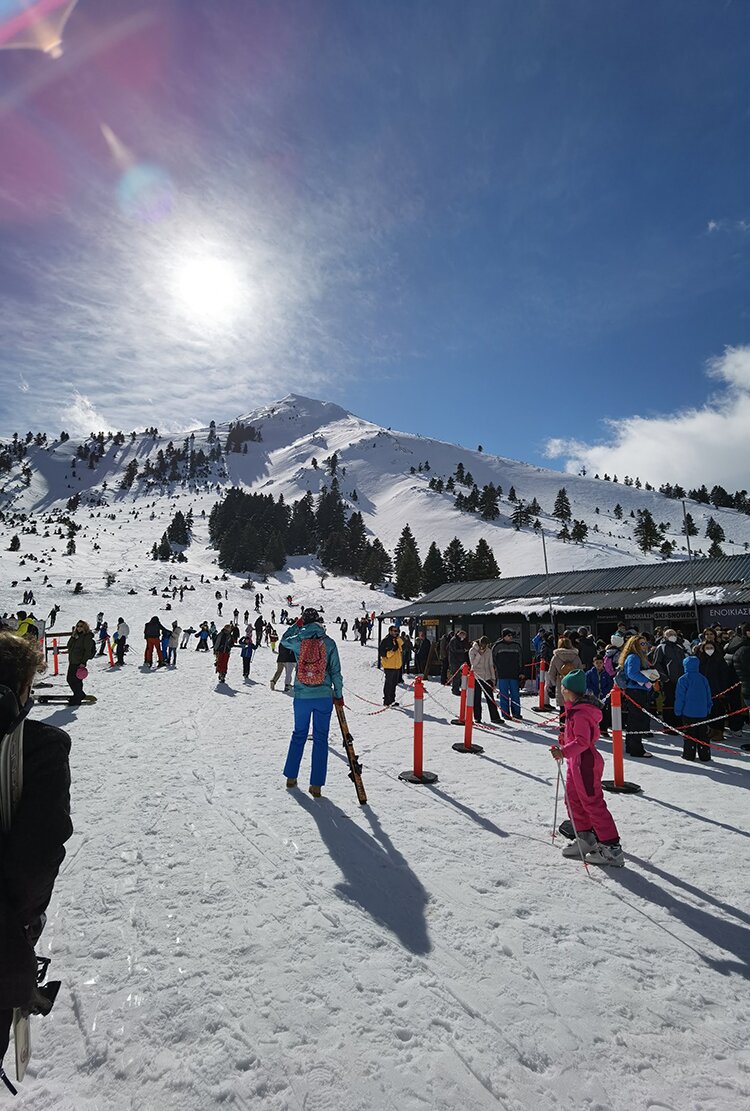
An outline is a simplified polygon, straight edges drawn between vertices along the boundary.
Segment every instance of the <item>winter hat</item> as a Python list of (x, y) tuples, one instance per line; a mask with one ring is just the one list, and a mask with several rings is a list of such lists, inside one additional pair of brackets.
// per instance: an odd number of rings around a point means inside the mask
[(302, 614), (302, 623), (305, 624), (316, 623), (320, 621), (320, 614), (315, 608), (306, 608)]
[(570, 672), (563, 677), (562, 682), (563, 687), (577, 694), (584, 694), (586, 690), (586, 675), (584, 671), (579, 669)]
[(506, 628), (502, 630), (501, 636), (503, 637), (508, 636), (512, 636), (514, 635), (514, 631), (512, 629)]
[(620, 648), (624, 645), (624, 637), (622, 634), (615, 632), (610, 638), (610, 643), (612, 646)]

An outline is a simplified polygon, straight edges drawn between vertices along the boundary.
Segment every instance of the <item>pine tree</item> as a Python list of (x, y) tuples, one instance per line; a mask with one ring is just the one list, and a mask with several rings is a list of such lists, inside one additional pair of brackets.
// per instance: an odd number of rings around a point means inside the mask
[(11, 538), (9, 545), (9, 551), (16, 551), (20, 550), (20, 540), (17, 534), (14, 534)]
[(463, 463), (459, 462), (456, 467), (455, 472), (455, 478), (457, 482), (463, 484), (465, 479), (465, 469)]
[(171, 523), (167, 531), (167, 536), (171, 542), (184, 546), (190, 543), (190, 539), (188, 533), (186, 520), (182, 512), (179, 509), (175, 514)]
[(471, 578), (479, 580), (495, 579), (501, 575), (493, 552), (484, 537), (480, 539), (475, 550), (471, 557)]
[(443, 585), (446, 581), (446, 574), (442, 555), (436, 543), (432, 541), (423, 565), (422, 574), (422, 591), (428, 593)]
[(446, 578), (446, 582), (459, 582), (465, 580), (467, 571), (467, 553), (461, 541), (455, 536), (445, 550), (443, 556)]
[(708, 556), (714, 558), (723, 557), (725, 553), (724, 552), (719, 542), (714, 540), (709, 547)]
[(349, 573), (359, 577), (364, 569), (365, 557), (370, 555), (367, 551), (367, 536), (361, 512), (353, 512), (344, 530), (348, 558), (346, 562)]
[(490, 484), (483, 487), (479, 500), (479, 509), (482, 519), (490, 521), (498, 518), (500, 514), (498, 503), (498, 496), (494, 487)]
[(666, 539), (665, 539), (659, 549), (661, 555), (663, 555), (666, 559), (672, 555), (674, 548), (674, 543)]
[(517, 497), (515, 489), (513, 485), (511, 485), (508, 492), (508, 501), (514, 503), (517, 501)]
[(377, 537), (370, 546), (370, 552), (364, 572), (364, 581), (374, 587), (378, 587), (393, 570), (392, 560)]
[(572, 511), (565, 486), (559, 490), (555, 501), (552, 515), (563, 523), (569, 522), (572, 517)]
[(405, 525), (395, 550), (395, 591), (398, 597), (407, 598), (413, 598), (418, 594), (421, 586), (422, 568), (417, 545), (409, 525)]
[(70, 556), (76, 554), (76, 546), (75, 541), (72, 536), (68, 541), (66, 551), (66, 555)]
[(588, 525), (582, 520), (575, 520), (571, 532), (571, 539), (576, 543), (583, 543), (586, 541), (588, 533)]
[(566, 523), (563, 523), (562, 527), (557, 535), (559, 539), (563, 540), (564, 542), (568, 542), (570, 539), (570, 533)]
[(529, 512), (536, 517), (542, 512), (541, 507), (536, 497), (535, 496), (529, 506)]
[(618, 520), (622, 520), (623, 516), (623, 509), (619, 502), (614, 508), (614, 515)]
[(694, 536), (698, 536), (698, 530), (691, 513), (686, 513), (681, 530), (681, 535)]
[(707, 538), (718, 544), (725, 540), (725, 534), (724, 530), (713, 517), (709, 517), (706, 528), (705, 535)]
[(530, 511), (523, 501), (518, 501), (511, 516), (511, 520), (517, 532), (530, 521)]
[(640, 509), (637, 514), (637, 522), (634, 528), (634, 536), (638, 543), (640, 550), (646, 554), (663, 541), (662, 540), (660, 533), (651, 513), (648, 509)]

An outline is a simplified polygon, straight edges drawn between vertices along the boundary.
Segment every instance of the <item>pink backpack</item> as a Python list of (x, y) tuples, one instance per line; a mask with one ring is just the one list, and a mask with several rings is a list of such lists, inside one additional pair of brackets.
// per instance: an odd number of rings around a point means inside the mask
[(301, 641), (299, 657), (297, 663), (296, 675), (297, 679), (302, 685), (311, 686), (317, 686), (322, 685), (325, 679), (327, 660), (326, 647), (323, 639), (319, 637), (311, 637)]

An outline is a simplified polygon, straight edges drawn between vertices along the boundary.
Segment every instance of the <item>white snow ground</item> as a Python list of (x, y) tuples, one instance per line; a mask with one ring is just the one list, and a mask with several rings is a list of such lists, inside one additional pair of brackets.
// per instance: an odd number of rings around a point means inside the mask
[[(291, 726), (291, 701), (267, 687), (274, 660), (268, 648), (257, 653), (248, 685), (233, 653), (227, 689), (217, 690), (209, 656), (182, 650), (176, 671), (141, 672), (143, 621), (154, 612), (192, 624), (215, 614), (214, 581), (191, 592), (169, 613), (142, 588), (175, 570), (197, 582), (195, 567), (152, 565), (135, 598), (122, 585), (76, 598), (56, 587), (44, 596), (63, 603), (58, 629), (103, 609), (111, 621), (122, 612), (131, 624), (133, 648), (121, 673), (96, 660), (86, 687), (100, 699), (94, 707), (40, 706), (33, 713), (71, 732), (74, 830), (41, 944), (64, 984), (51, 1017), (34, 1020), (34, 1060), (14, 1107), (31, 1111), (200, 1111), (224, 1107), (300, 1111), (573, 1110), (734, 1111), (749, 1104), (750, 939), (747, 758), (720, 753), (709, 767), (683, 764), (676, 744), (658, 735), (649, 744), (655, 760), (626, 763), (626, 777), (641, 782), (645, 794), (611, 799), (628, 860), (624, 870), (586, 872), (551, 843), (555, 767), (547, 749), (551, 737), (534, 720), (482, 738), (484, 757), (459, 755), (450, 748), (461, 732), (445, 722), (455, 705), (451, 694), (431, 681), (426, 706), (425, 765), (441, 776), (436, 787), (408, 787), (396, 779), (411, 757), (411, 697), (399, 709), (371, 715), (381, 697), (374, 646), (341, 645), (349, 719), (362, 760), (370, 806), (358, 807), (335, 731), (324, 799), (286, 791), (281, 773)], [(378, 597), (345, 580), (330, 580), (322, 593), (313, 574), (297, 568), (266, 587), (266, 616), (291, 591), (298, 602), (327, 604), (327, 617), (356, 617), (361, 601)], [(3, 552), (0, 609), (16, 609), (21, 593), (7, 588), (17, 557)], [(224, 613), (253, 604), (232, 579)]]

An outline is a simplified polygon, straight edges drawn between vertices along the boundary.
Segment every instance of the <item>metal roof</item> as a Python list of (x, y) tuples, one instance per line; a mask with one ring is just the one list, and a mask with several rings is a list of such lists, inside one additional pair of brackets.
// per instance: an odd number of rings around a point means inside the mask
[(446, 584), (418, 600), (420, 604), (525, 597), (548, 594), (577, 594), (623, 590), (652, 590), (673, 587), (715, 586), (731, 583), (750, 583), (750, 553), (713, 559), (701, 558), (693, 561), (683, 560), (665, 560), (658, 563), (629, 565), (552, 573), (548, 576), (540, 574)]
[[(548, 582), (554, 608), (561, 610), (594, 610), (648, 608), (684, 608), (692, 605), (692, 584), (694, 580), (700, 605), (750, 604), (750, 556), (741, 555), (716, 559), (700, 559), (691, 565), (686, 561), (665, 561), (661, 563), (558, 573), (548, 576), (536, 575), (472, 582), (448, 584), (411, 603), (387, 613), (386, 617), (463, 617), (482, 614), (524, 612), (546, 612), (548, 608)], [(723, 587), (716, 597), (707, 597), (706, 589)], [(673, 595), (686, 595), (685, 600), (675, 601)]]

